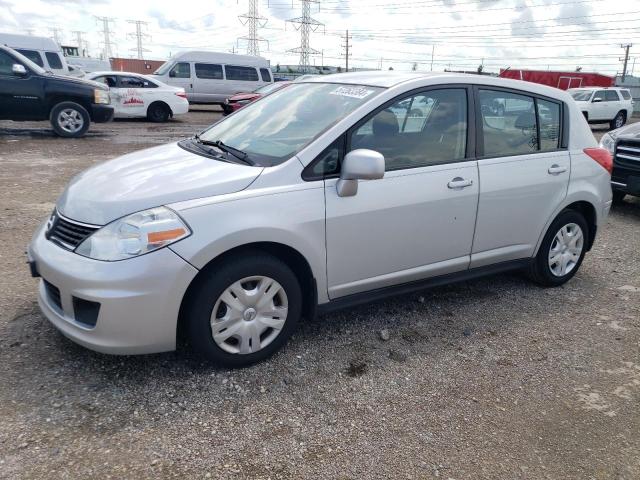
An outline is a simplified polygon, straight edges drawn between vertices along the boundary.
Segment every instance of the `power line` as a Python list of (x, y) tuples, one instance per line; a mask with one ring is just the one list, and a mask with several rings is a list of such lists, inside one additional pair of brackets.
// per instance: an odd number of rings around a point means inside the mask
[(138, 20), (127, 20), (127, 22), (135, 25), (135, 32), (131, 32), (127, 34), (127, 38), (136, 38), (136, 47), (129, 49), (136, 51), (138, 59), (142, 60), (144, 55), (142, 53), (147, 52), (150, 50), (143, 48), (143, 40), (151, 40), (151, 36), (144, 32), (143, 31), (143, 26), (145, 29), (149, 22)]
[(248, 36), (239, 37), (238, 40), (247, 40), (247, 55), (259, 56), (260, 53), (259, 48), (259, 42), (267, 42), (267, 40), (257, 35), (257, 28), (262, 28), (266, 25), (267, 19), (258, 14), (257, 0), (249, 0), (249, 12), (239, 16), (240, 22), (244, 25), (248, 26)]
[(287, 22), (294, 24), (294, 27), (301, 32), (301, 43), (299, 47), (289, 50), (292, 53), (300, 53), (300, 58), (299, 65), (302, 72), (308, 72), (310, 67), (309, 58), (309, 54), (317, 54), (320, 52), (310, 47), (309, 36), (311, 31), (316, 31), (319, 27), (325, 25), (311, 17), (310, 11), (310, 7), (312, 3), (319, 5), (319, 0), (301, 0), (302, 10), (302, 16), (288, 20)]
[(108, 60), (113, 56), (113, 48), (116, 44), (110, 40), (113, 33), (109, 27), (115, 22), (115, 19), (111, 17), (105, 17), (95, 16), (98, 23), (102, 23), (102, 29), (100, 32), (103, 36), (103, 43), (102, 41), (103, 49), (103, 59)]

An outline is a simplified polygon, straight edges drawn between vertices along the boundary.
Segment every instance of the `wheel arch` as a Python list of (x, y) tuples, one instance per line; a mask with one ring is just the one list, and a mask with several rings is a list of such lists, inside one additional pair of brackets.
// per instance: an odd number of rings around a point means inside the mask
[(149, 113), (149, 110), (152, 106), (157, 105), (161, 105), (168, 110), (170, 118), (171, 117), (173, 117), (173, 111), (168, 103), (162, 100), (156, 100), (152, 102), (151, 102), (147, 108), (146, 115), (150, 114)]
[(77, 97), (73, 96), (60, 95), (56, 95), (51, 97), (47, 102), (46, 113), (47, 118), (50, 118), (52, 110), (57, 105), (64, 102), (69, 102), (76, 103), (82, 106), (87, 112), (91, 119), (91, 104), (87, 99), (80, 96)]
[(317, 305), (317, 289), (316, 280), (310, 265), (306, 258), (296, 249), (286, 244), (270, 241), (258, 241), (237, 246), (221, 253), (206, 264), (191, 281), (184, 294), (180, 306), (177, 324), (176, 336), (177, 342), (183, 342), (185, 335), (185, 314), (186, 306), (199, 286), (206, 273), (214, 269), (222, 262), (234, 257), (251, 252), (259, 252), (271, 255), (287, 264), (293, 271), (299, 281), (303, 296), (303, 318), (314, 318)]
[(550, 226), (553, 222), (563, 211), (570, 210), (576, 211), (582, 214), (584, 217), (589, 229), (587, 241), (586, 250), (589, 251), (592, 247), (596, 237), (598, 220), (596, 208), (593, 202), (583, 199), (577, 199), (573, 200), (569, 200), (555, 211), (548, 221), (541, 233), (535, 249), (534, 256), (537, 254), (543, 239)]

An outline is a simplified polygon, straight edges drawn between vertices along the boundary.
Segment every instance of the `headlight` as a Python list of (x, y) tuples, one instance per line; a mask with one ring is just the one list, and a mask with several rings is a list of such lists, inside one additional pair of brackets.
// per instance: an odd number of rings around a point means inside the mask
[(190, 235), (191, 231), (184, 221), (173, 211), (165, 207), (158, 207), (129, 215), (113, 222), (101, 228), (87, 238), (76, 248), (75, 253), (97, 260), (112, 261), (121, 260), (142, 255), (169, 245)]
[(109, 91), (101, 89), (94, 89), (94, 103), (97, 104), (109, 104), (110, 102), (110, 98)]
[(607, 133), (603, 135), (599, 144), (600, 147), (605, 149), (610, 152), (613, 156), (615, 144), (615, 140), (614, 136), (609, 133)]

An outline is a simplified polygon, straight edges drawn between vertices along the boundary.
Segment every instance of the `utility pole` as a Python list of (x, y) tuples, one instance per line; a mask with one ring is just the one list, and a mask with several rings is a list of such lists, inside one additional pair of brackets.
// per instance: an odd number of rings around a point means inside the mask
[(136, 47), (131, 49), (137, 52), (137, 58), (141, 60), (143, 59), (143, 52), (148, 52), (149, 50), (142, 47), (143, 40), (150, 40), (151, 38), (148, 34), (143, 32), (143, 26), (145, 29), (149, 22), (138, 20), (127, 20), (128, 23), (135, 24), (135, 32), (132, 32), (127, 35), (128, 38), (136, 38)]
[[(632, 44), (628, 43), (630, 44), (622, 44), (621, 47), (625, 49), (624, 63), (623, 68), (622, 77), (622, 81), (624, 81), (626, 75), (629, 57), (629, 50), (632, 45)], [(622, 60), (624, 59), (620, 59), (618, 60)]]
[(349, 70), (349, 59), (352, 54), (351, 52), (350, 54), (350, 47), (352, 47), (351, 42), (350, 44), (351, 37), (348, 30), (346, 30), (346, 33), (344, 39), (344, 43), (341, 47), (345, 49), (345, 52), (341, 55), (345, 57), (345, 62), (346, 66), (345, 71), (348, 72)]
[(96, 16), (97, 23), (102, 23), (102, 29), (100, 32), (103, 36), (103, 59), (109, 61), (110, 58), (113, 57), (113, 52), (112, 47), (115, 46), (115, 43), (111, 41), (111, 36), (113, 32), (110, 27), (115, 21), (115, 19), (111, 17), (102, 17)]
[(299, 67), (303, 74), (309, 72), (309, 54), (318, 54), (318, 51), (310, 47), (309, 36), (311, 31), (315, 32), (323, 24), (311, 17), (310, 11), (312, 2), (319, 5), (319, 0), (300, 0), (302, 9), (301, 16), (286, 21), (295, 25), (293, 27), (301, 32), (301, 43), (299, 47), (287, 51), (300, 54)]
[(83, 57), (86, 56), (86, 52), (88, 48), (87, 42), (83, 39), (83, 35), (87, 32), (79, 31), (72, 31), (72, 32), (76, 37), (76, 42), (78, 47), (78, 51), (79, 55)]
[(431, 62), (430, 71), (433, 71), (434, 56), (435, 50), (435, 44), (432, 45), (432, 49)]
[(60, 28), (58, 27), (52, 27), (49, 29), (51, 33), (51, 38), (59, 45), (61, 44), (62, 38), (62, 32)]
[(258, 0), (249, 0), (249, 12), (239, 16), (240, 21), (243, 25), (248, 26), (248, 35), (238, 38), (238, 40), (246, 40), (247, 44), (247, 55), (259, 56), (260, 52), (259, 47), (259, 42), (267, 42), (267, 49), (268, 47), (268, 41), (257, 34), (258, 28), (262, 28), (267, 24), (267, 19), (258, 14), (258, 8), (257, 4)]

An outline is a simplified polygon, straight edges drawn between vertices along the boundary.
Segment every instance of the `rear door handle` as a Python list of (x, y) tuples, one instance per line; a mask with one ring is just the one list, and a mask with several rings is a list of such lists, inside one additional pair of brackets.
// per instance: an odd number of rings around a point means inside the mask
[(473, 185), (473, 181), (469, 179), (470, 180), (466, 180), (460, 177), (454, 177), (447, 185), (449, 189), (460, 189), (468, 187)]
[(552, 175), (557, 175), (563, 173), (567, 171), (567, 168), (563, 166), (559, 166), (558, 164), (555, 164), (548, 168), (548, 173)]

